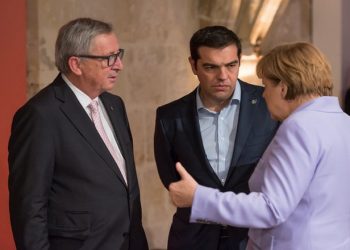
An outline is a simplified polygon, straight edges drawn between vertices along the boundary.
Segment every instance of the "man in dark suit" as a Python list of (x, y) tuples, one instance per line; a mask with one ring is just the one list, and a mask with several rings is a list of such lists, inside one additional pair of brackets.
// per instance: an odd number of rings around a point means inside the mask
[[(159, 174), (164, 185), (167, 189), (170, 183), (179, 180), (174, 163), (179, 162), (188, 167), (187, 171), (202, 185), (216, 188), (222, 191), (249, 192), (247, 182), (259, 159), (275, 133), (278, 124), (270, 118), (264, 99), (262, 97), (263, 88), (248, 84), (238, 79), (241, 53), (241, 42), (234, 32), (222, 26), (210, 26), (199, 30), (192, 37), (190, 43), (191, 56), (189, 60), (193, 73), (199, 78), (199, 87), (189, 94), (157, 109), (154, 146), (155, 150), (155, 157)], [(168, 250), (190, 249), (194, 250), (235, 249), (244, 249), (248, 230), (221, 225), (190, 224), (188, 219), (192, 208), (178, 208), (173, 218), (168, 241)]]
[(124, 51), (119, 46), (118, 40), (110, 24), (87, 18), (79, 18), (68, 23), (60, 29), (56, 43), (56, 65), (60, 73), (53, 82), (41, 91), (18, 110), (14, 117), (9, 145), (9, 182), (11, 223), (17, 249), (59, 249), (110, 250), (123, 249), (148, 250), (147, 242), (141, 221), (141, 213), (140, 196), (134, 161), (132, 139), (125, 108), (121, 98), (106, 92), (112, 89), (123, 66), (121, 59)]

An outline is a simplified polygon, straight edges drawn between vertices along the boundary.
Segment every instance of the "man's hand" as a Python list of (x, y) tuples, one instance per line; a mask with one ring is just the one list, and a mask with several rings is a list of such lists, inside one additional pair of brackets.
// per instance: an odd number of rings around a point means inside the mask
[(172, 200), (175, 206), (180, 207), (191, 207), (193, 202), (194, 194), (198, 184), (192, 177), (185, 169), (180, 162), (176, 163), (176, 169), (178, 172), (181, 178), (181, 180), (177, 182), (174, 182), (169, 185), (169, 193)]

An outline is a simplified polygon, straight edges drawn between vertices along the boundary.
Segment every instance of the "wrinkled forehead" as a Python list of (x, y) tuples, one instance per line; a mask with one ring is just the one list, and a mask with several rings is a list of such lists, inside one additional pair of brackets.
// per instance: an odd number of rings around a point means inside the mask
[(98, 51), (105, 51), (109, 53), (116, 53), (119, 49), (119, 42), (117, 37), (115, 33), (111, 32), (112, 33), (105, 33), (97, 35), (90, 41), (89, 52)]

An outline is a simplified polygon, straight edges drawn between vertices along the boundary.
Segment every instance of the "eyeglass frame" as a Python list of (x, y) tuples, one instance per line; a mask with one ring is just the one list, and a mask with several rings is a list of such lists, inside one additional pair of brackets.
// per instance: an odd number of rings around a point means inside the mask
[(106, 56), (90, 55), (76, 55), (76, 57), (86, 58), (90, 59), (94, 59), (107, 60), (107, 66), (109, 67), (115, 64), (115, 63), (118, 59), (118, 57), (121, 61), (123, 57), (125, 52), (125, 49), (119, 49), (117, 53)]

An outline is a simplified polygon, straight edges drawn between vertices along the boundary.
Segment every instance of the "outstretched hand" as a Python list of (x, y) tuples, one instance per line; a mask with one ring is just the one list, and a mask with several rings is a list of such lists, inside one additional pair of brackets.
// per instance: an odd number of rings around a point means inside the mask
[(191, 207), (193, 202), (194, 194), (198, 184), (192, 177), (185, 169), (180, 162), (176, 163), (176, 169), (179, 174), (181, 178), (181, 180), (176, 182), (171, 183), (169, 186), (169, 192), (171, 199), (175, 206), (180, 207)]

